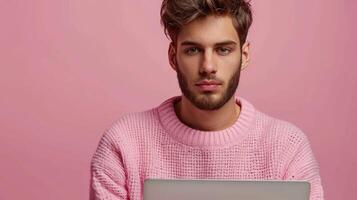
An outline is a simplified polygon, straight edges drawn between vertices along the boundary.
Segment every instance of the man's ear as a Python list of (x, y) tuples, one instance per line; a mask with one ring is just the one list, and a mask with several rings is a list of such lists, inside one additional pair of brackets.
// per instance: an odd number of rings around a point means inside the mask
[(248, 65), (250, 60), (250, 42), (246, 41), (243, 45), (241, 51), (242, 49), (242, 64), (241, 71), (242, 71), (247, 68)]
[(176, 72), (177, 69), (176, 53), (176, 48), (174, 44), (172, 43), (174, 42), (171, 42), (168, 49), (168, 57), (170, 65)]

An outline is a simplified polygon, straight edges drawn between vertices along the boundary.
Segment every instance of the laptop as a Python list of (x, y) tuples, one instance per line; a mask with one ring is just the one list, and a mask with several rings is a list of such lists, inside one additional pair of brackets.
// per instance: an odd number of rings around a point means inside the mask
[(144, 181), (144, 200), (309, 200), (310, 190), (310, 183), (306, 181), (248, 181), (220, 180), (193, 180), (161, 179), (148, 179)]

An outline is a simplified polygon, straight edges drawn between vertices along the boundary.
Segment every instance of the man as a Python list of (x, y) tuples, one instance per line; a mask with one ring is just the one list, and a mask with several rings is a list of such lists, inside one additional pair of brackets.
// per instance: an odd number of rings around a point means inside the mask
[(311, 200), (323, 200), (323, 192), (318, 167), (305, 134), (291, 123), (271, 117), (255, 109), (250, 102), (234, 95), (239, 82), (240, 72), (247, 67), (250, 59), (249, 44), (246, 39), (252, 20), (250, 4), (243, 0), (164, 0), (161, 9), (161, 19), (166, 33), (171, 39), (168, 54), (170, 65), (176, 71), (180, 88), (184, 95), (170, 98), (157, 107), (147, 111), (129, 114), (116, 121), (104, 134), (92, 159), (91, 166), (91, 199), (127, 199), (142, 200), (144, 180), (149, 178), (180, 179), (279, 180), (308, 180), (311, 184)]

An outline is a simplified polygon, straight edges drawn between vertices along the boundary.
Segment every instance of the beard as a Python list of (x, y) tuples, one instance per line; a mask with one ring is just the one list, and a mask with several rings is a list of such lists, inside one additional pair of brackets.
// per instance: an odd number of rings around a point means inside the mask
[[(196, 107), (202, 110), (216, 110), (220, 108), (226, 104), (231, 98), (235, 93), (239, 83), (241, 67), (242, 63), (242, 59), (240, 59), (240, 63), (236, 71), (233, 73), (228, 82), (228, 86), (219, 97), (215, 101), (213, 95), (216, 93), (209, 91), (198, 94), (195, 93), (189, 89), (187, 78), (180, 70), (177, 66), (177, 76), (179, 84), (181, 91), (186, 98)], [(200, 80), (206, 79), (208, 80), (215, 79), (214, 74), (213, 76), (208, 74), (208, 75), (200, 77)]]

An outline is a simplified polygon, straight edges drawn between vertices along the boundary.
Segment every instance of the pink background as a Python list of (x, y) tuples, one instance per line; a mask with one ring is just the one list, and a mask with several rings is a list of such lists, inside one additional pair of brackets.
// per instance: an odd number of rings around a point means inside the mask
[[(134, 2), (129, 0), (59, 0), (55, 1), (41, 0), (24, 1), (2, 0), (0, 4), (0, 128), (0, 199), (88, 199), (90, 159), (104, 130), (115, 120), (125, 113), (144, 110), (156, 106), (166, 99), (180, 93), (174, 71), (169, 67), (166, 54), (168, 42), (159, 23), (159, 9), (161, 1), (138, 0)], [(357, 158), (355, 154), (357, 142), (356, 107), (356, 75), (357, 29), (354, 21), (357, 17), (357, 2), (351, 0), (253, 0), (254, 21), (249, 37), (252, 49), (252, 63), (242, 74), (238, 94), (251, 101), (258, 109), (271, 115), (294, 123), (308, 135), (315, 155), (319, 162), (326, 199), (355, 199), (355, 190)]]

